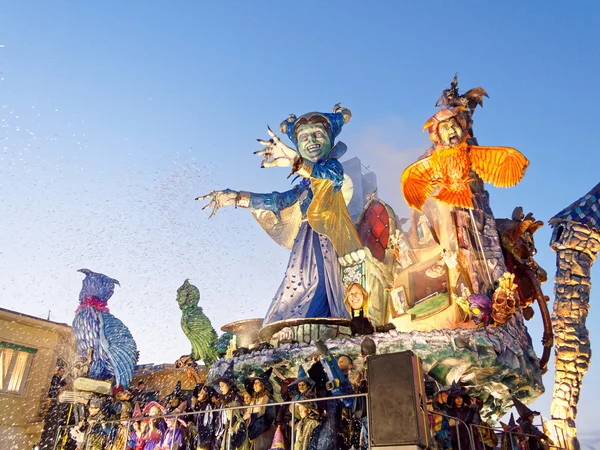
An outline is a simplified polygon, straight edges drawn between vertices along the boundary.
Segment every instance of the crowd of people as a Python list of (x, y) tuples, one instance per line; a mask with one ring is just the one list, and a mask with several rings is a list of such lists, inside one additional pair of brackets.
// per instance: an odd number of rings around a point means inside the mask
[(455, 382), (450, 386), (446, 386), (436, 391), (433, 395), (428, 397), (429, 423), (435, 447), (440, 450), (463, 450), (467, 449), (482, 450), (490, 450), (498, 448), (502, 450), (543, 450), (554, 444), (552, 440), (533, 424), (535, 416), (539, 416), (539, 412), (533, 411), (513, 396), (513, 403), (520, 417), (515, 421), (512, 413), (509, 424), (501, 423), (503, 429), (500, 441), (497, 433), (490, 424), (482, 420), (480, 413), (483, 402), (476, 398), (471, 396)]
[[(274, 382), (271, 369), (258, 368), (250, 372), (240, 384), (234, 376), (231, 365), (222, 375), (211, 382), (197, 384), (192, 393), (183, 391), (179, 381), (172, 393), (160, 398), (147, 390), (142, 380), (136, 390), (125, 389), (112, 396), (95, 396), (88, 401), (84, 417), (61, 439), (64, 449), (83, 450), (263, 450), (278, 449), (311, 450), (366, 449), (368, 445), (368, 429), (366, 419), (366, 403), (363, 397), (339, 399), (331, 398), (339, 394), (366, 393), (366, 363), (359, 372), (350, 356), (341, 354), (334, 358), (323, 356), (326, 349), (316, 353), (303, 365), (299, 366), (296, 378), (278, 380), (278, 399), (274, 397)], [(365, 337), (361, 347), (364, 359), (376, 351), (375, 341)], [(300, 403), (281, 405), (272, 405), (280, 400)]]
[[(345, 354), (331, 355), (323, 344), (306, 364), (299, 366), (296, 378), (278, 379), (277, 401), (275, 397), (271, 368), (253, 370), (242, 380), (235, 379), (232, 366), (210, 383), (198, 383), (192, 392), (182, 391), (180, 381), (171, 393), (161, 398), (147, 390), (144, 382), (140, 381), (134, 390), (122, 390), (113, 396), (93, 397), (89, 401), (84, 415), (62, 440), (62, 448), (70, 450), (261, 450), (279, 449), (300, 450), (360, 450), (369, 448), (366, 397), (334, 398), (346, 394), (363, 394), (367, 392), (367, 357), (376, 353), (376, 343), (367, 336), (361, 343), (362, 363), (357, 371), (351, 357)], [(532, 424), (536, 413), (514, 398), (520, 418), (504, 426), (506, 434), (500, 441), (492, 426), (480, 418), (481, 403), (455, 383), (435, 390), (426, 389), (430, 434), (429, 447), (440, 450), (489, 450), (497, 448), (516, 450), (538, 450), (551, 441)], [(53, 395), (61, 385), (60, 376), (53, 383)], [(282, 401), (294, 404), (272, 405)]]

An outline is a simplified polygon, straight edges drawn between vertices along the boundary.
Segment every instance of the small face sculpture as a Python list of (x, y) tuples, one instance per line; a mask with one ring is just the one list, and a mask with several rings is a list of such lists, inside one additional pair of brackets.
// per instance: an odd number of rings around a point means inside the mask
[(478, 328), (485, 326), (489, 323), (490, 315), (492, 308), (491, 300), (487, 296), (480, 294), (477, 294), (469, 296), (469, 302), (470, 314), (471, 318)]
[(459, 408), (463, 406), (464, 402), (463, 403), (463, 398), (460, 396), (459, 396), (455, 398), (454, 402), (456, 407)]
[(263, 391), (264, 390), (264, 386), (262, 382), (259, 380), (254, 380), (253, 385), (254, 392), (259, 393)]
[(219, 389), (220, 387), (221, 394), (226, 395), (230, 390), (229, 386), (226, 382), (222, 381), (220, 382), (219, 383)]
[(464, 132), (463, 130), (454, 117), (450, 119), (439, 123), (438, 128), (438, 133), (439, 139), (441, 144), (447, 147), (457, 146), (462, 140), (464, 136)]
[(299, 125), (297, 135), (297, 145), (299, 153), (303, 158), (313, 162), (325, 157), (331, 149), (331, 139), (325, 125), (318, 123)]
[(507, 322), (514, 313), (515, 314), (517, 301), (515, 297), (514, 293), (505, 291), (499, 288), (494, 292), (493, 299), (491, 317), (497, 324), (501, 325)]
[(151, 417), (153, 417), (161, 415), (161, 411), (159, 407), (157, 406), (152, 406), (149, 411), (149, 414), (147, 414)]
[(363, 308), (364, 300), (363, 294), (361, 290), (357, 285), (353, 285), (348, 292), (348, 302), (352, 310), (360, 310)]

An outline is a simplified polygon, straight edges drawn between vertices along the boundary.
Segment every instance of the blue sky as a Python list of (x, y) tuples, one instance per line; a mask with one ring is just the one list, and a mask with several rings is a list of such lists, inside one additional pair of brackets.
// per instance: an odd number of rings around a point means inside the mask
[[(353, 118), (339, 137), (349, 146), (348, 156), (358, 156), (378, 175), (380, 194), (402, 217), (408, 213), (399, 189), (400, 172), (430, 145), (420, 128), (435, 111), (434, 102), (458, 70), (461, 90), (482, 85), (491, 96), (475, 114), (475, 132), (481, 144), (514, 146), (532, 162), (522, 183), (509, 190), (490, 188), (492, 207), (497, 217), (507, 217), (518, 204), (545, 221), (593, 187), (599, 180), (595, 113), (600, 97), (595, 83), (600, 69), (597, 24), (600, 11), (597, 2), (315, 2), (126, 2), (4, 1), (0, 18), (0, 173), (0, 306), (28, 313), (70, 323), (83, 277), (75, 271), (83, 266), (121, 280), (122, 287), (111, 300), (111, 310), (131, 328), (141, 350), (141, 362), (170, 362), (188, 351), (188, 343), (180, 330), (175, 291), (187, 277), (202, 290), (202, 305), (217, 327), (232, 320), (263, 316), (283, 274), (288, 254), (267, 238), (246, 211), (222, 210), (212, 221), (192, 198), (219, 187), (264, 192), (287, 189), (286, 169), (260, 169), (255, 138), (265, 137), (267, 123), (274, 129), (290, 113), (300, 114), (312, 110), (328, 111), (339, 101), (352, 110)], [(594, 362), (584, 381), (578, 423), (582, 432), (594, 430), (593, 398), (600, 395), (600, 372)], [(555, 257), (548, 247), (549, 229), (547, 225), (536, 234), (540, 264), (553, 276)], [(594, 290), (588, 322), (593, 346), (600, 317)], [(539, 353), (541, 330), (537, 315), (529, 327)], [(548, 416), (550, 396), (546, 395), (534, 405)], [(553, 380), (550, 371), (544, 380), (551, 393)], [(551, 282), (545, 286), (545, 294), (552, 296)]]

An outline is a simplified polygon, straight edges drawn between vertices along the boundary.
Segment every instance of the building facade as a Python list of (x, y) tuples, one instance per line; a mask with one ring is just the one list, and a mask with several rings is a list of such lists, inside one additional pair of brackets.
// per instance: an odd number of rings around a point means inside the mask
[(68, 372), (74, 360), (75, 348), (70, 325), (46, 320), (0, 308), (0, 440), (3, 449), (18, 450), (31, 450), (39, 440), (43, 427), (43, 414), (52, 377), (56, 371), (57, 365), (65, 367)]

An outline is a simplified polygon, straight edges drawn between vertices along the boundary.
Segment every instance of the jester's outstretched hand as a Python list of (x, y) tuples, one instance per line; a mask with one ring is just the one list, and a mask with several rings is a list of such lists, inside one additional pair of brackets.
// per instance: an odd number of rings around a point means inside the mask
[(261, 164), (261, 168), (270, 167), (292, 167), (300, 157), (298, 153), (283, 143), (268, 126), (268, 132), (271, 137), (268, 141), (257, 139), (257, 141), (262, 145), (267, 147), (253, 153), (257, 155), (263, 156), (263, 160)]
[[(271, 138), (268, 141), (260, 139), (256, 139), (264, 148), (253, 153), (263, 157), (261, 168), (276, 167), (294, 167), (303, 158), (295, 151), (282, 142), (280, 138), (267, 126), (267, 131)], [(243, 195), (236, 191), (227, 189), (219, 191), (213, 191), (208, 194), (196, 198), (196, 200), (210, 200), (210, 202), (202, 208), (203, 210), (213, 206), (213, 210), (208, 218), (214, 217), (217, 211), (222, 207), (230, 206), (234, 205), (238, 206)]]

